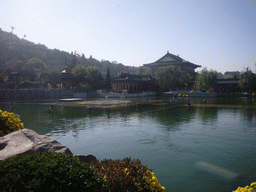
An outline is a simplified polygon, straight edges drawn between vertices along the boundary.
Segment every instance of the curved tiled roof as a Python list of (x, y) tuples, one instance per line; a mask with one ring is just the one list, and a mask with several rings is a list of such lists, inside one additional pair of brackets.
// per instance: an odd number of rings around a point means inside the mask
[(165, 66), (172, 65), (176, 66), (181, 65), (187, 65), (194, 68), (201, 67), (200, 65), (196, 65), (196, 64), (190, 62), (183, 59), (177, 55), (172, 54), (171, 55), (168, 51), (167, 54), (166, 54), (162, 57), (156, 61), (152, 63), (144, 64), (144, 66), (149, 66), (147, 67), (154, 66)]

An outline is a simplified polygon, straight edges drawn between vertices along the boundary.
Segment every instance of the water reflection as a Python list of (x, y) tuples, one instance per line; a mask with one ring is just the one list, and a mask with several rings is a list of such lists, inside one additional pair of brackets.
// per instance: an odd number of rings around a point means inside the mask
[[(132, 107), (127, 107), (115, 109), (96, 109), (88, 110), (87, 108), (67, 106), (54, 106), (53, 113), (45, 113), (45, 110), (49, 108), (52, 104), (35, 104), (16, 103), (14, 109), (16, 113), (21, 115), (21, 120), (25, 123), (25, 127), (30, 128), (41, 134), (45, 134), (67, 146), (76, 154), (86, 154), (91, 153), (96, 155), (98, 159), (109, 158), (122, 158), (128, 156), (135, 158), (140, 158), (144, 164), (148, 164), (153, 169), (162, 185), (166, 186), (167, 191), (217, 191), (226, 191), (227, 186), (231, 187), (229, 191), (236, 189), (236, 184), (223, 181), (219, 178), (209, 174), (196, 171), (193, 166), (197, 161), (207, 161), (213, 164), (236, 172), (243, 175), (246, 175), (245, 180), (247, 185), (251, 179), (255, 179), (255, 153), (256, 113), (255, 109), (232, 109), (181, 107), (178, 105), (189, 101), (184, 99), (176, 102), (170, 102), (170, 97), (163, 101), (164, 105), (148, 105)], [(9, 110), (10, 104), (6, 105), (2, 104), (0, 108), (5, 110)], [(207, 100), (207, 102), (218, 102), (215, 100)], [(201, 98), (198, 102), (202, 102)], [(227, 102), (223, 100), (220, 102)]]
[(179, 127), (182, 124), (186, 124), (193, 120), (196, 114), (196, 108), (178, 107), (169, 107), (169, 108), (162, 110), (160, 110), (154, 113), (154, 116), (160, 124), (167, 126), (165, 127), (170, 130), (171, 129)]
[(202, 107), (198, 107), (200, 108), (196, 108), (196, 112), (194, 113), (197, 113), (203, 123), (214, 123), (218, 118), (218, 110), (219, 112), (218, 108), (214, 108)]
[[(90, 110), (84, 107), (64, 106), (54, 106), (54, 109), (52, 113), (44, 113), (51, 105), (43, 105), (39, 103), (32, 104), (20, 103), (14, 103), (12, 106), (12, 111), (21, 115), (21, 120), (25, 122), (25, 127), (33, 129), (40, 134), (46, 134), (56, 129), (64, 131), (62, 132), (74, 131), (79, 128), (84, 124), (83, 127), (88, 127), (88, 123), (93, 122), (104, 122), (107, 118), (111, 121), (115, 121), (115, 119), (120, 119), (124, 121), (128, 121), (130, 117), (139, 114), (138, 118), (142, 119), (146, 117), (154, 119), (153, 118), (161, 124), (166, 126), (167, 129), (176, 129), (183, 124), (187, 124), (195, 118), (196, 114), (204, 124), (213, 123), (218, 120), (219, 112), (219, 108), (210, 108), (204, 107), (196, 108), (192, 107), (188, 108), (178, 106), (189, 101), (187, 99), (177, 100), (177, 98), (172, 98), (170, 99), (164, 99), (165, 102), (169, 100), (169, 104), (161, 105), (157, 106), (153, 105), (149, 105), (132, 107), (127, 107), (115, 109), (94, 109)], [(243, 119), (250, 123), (255, 123), (255, 109), (245, 109), (243, 110), (239, 110)], [(227, 98), (222, 98), (218, 99), (210, 99), (206, 101), (212, 103), (218, 102), (223, 103), (227, 103)], [(233, 98), (228, 102), (231, 104), (239, 101), (242, 102), (247, 98)], [(10, 106), (8, 102), (0, 105), (2, 109), (10, 111)], [(190, 102), (202, 102), (201, 99), (195, 99)], [(237, 109), (233, 109), (235, 114), (236, 114)]]
[(256, 123), (255, 120), (255, 109), (243, 109), (245, 110), (241, 110), (241, 113), (243, 117), (246, 121)]

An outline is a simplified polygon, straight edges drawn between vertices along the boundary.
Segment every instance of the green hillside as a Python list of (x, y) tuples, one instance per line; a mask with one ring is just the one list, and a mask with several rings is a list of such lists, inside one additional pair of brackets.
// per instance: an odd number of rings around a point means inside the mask
[(78, 55), (74, 53), (70, 53), (56, 49), (48, 49), (46, 45), (40, 44), (36, 44), (25, 39), (21, 39), (12, 33), (6, 32), (0, 29), (0, 72), (10, 73), (11, 72), (23, 70), (26, 65), (30, 59), (35, 58), (40, 60), (44, 63), (46, 72), (52, 70), (60, 72), (67, 66), (71, 68), (77, 65), (81, 65), (85, 67), (93, 66), (98, 68), (104, 77), (105, 76), (108, 68), (112, 77), (119, 75), (122, 72), (136, 73), (138, 68), (134, 67), (126, 66), (120, 63), (113, 63), (105, 60), (99, 61), (91, 56), (87, 59), (84, 54)]

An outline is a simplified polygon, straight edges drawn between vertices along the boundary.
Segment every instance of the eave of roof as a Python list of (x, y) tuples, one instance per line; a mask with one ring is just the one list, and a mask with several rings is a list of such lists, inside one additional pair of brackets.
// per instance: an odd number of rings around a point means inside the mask
[[(166, 54), (162, 57), (156, 61), (152, 63), (143, 64), (143, 66), (149, 66), (147, 67), (153, 66), (157, 66), (174, 65), (184, 65), (186, 64), (191, 66), (195, 68), (200, 67), (201, 67), (201, 65), (197, 65), (188, 61), (185, 60), (178, 56), (172, 54), (171, 55), (168, 51), (167, 54)], [(162, 61), (162, 60), (167, 57), (170, 57), (174, 60), (172, 61)]]
[(173, 66), (182, 65), (189, 65), (189, 66), (197, 68), (197, 67), (201, 67), (201, 65), (197, 65), (187, 61), (179, 62), (171, 62), (165, 61), (167, 62), (163, 62), (155, 63), (157, 62), (152, 63), (144, 64), (144, 66), (149, 66), (147, 67), (156, 66), (160, 66), (175, 65)]

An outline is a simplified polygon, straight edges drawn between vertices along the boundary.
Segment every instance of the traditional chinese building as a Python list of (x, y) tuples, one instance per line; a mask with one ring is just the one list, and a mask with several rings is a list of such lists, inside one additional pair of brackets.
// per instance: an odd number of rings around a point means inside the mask
[(67, 66), (61, 73), (60, 80), (61, 85), (61, 89), (73, 89), (73, 85), (74, 77), (70, 72)]
[(218, 82), (218, 92), (240, 92), (241, 90), (238, 84), (239, 80), (237, 79), (219, 79)]
[(12, 72), (8, 75), (9, 79), (9, 82), (15, 81), (17, 82), (28, 81), (35, 82), (37, 77), (37, 74), (33, 72), (27, 71), (20, 71), (18, 72)]
[(167, 51), (167, 54), (163, 56), (163, 57), (152, 63), (145, 64), (142, 66), (149, 67), (152, 71), (154, 73), (161, 67), (165, 67), (170, 66), (170, 65), (178, 68), (182, 70), (190, 73), (194, 73), (196, 68), (201, 67), (200, 65), (196, 65), (196, 64), (190, 62), (183, 59), (177, 55), (178, 56), (169, 53), (169, 51)]
[(120, 76), (112, 80), (114, 92), (121, 93), (125, 90), (129, 93), (135, 93), (151, 91), (157, 91), (158, 89), (158, 87), (153, 78), (150, 77), (152, 76), (146, 75), (138, 75), (126, 73), (122, 73)]

